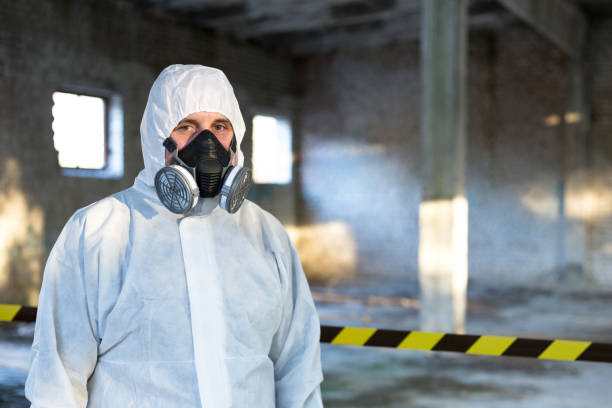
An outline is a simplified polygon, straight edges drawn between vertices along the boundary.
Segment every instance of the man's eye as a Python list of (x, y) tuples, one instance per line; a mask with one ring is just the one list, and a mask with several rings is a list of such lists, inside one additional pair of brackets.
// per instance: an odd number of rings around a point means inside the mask
[(222, 131), (226, 129), (226, 127), (224, 125), (218, 124), (214, 126), (214, 130), (218, 131)]
[(189, 131), (191, 129), (191, 125), (183, 125), (185, 126), (178, 127), (177, 130), (182, 131)]

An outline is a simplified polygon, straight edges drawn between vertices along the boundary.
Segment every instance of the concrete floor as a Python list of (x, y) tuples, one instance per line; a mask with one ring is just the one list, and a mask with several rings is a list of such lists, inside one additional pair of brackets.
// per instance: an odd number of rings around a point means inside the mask
[[(412, 407), (416, 408), (443, 407), (546, 407), (563, 408), (593, 406), (598, 407), (609, 406), (612, 399), (612, 364), (579, 362), (542, 361), (522, 358), (471, 356), (454, 353), (438, 353), (376, 348), (337, 346), (322, 344), (322, 356), (325, 378), (322, 388), (325, 407)], [(545, 338), (560, 338), (612, 342), (612, 317), (609, 306), (612, 302), (612, 291), (554, 290), (530, 290), (518, 288), (493, 289), (471, 285), (469, 296), (467, 333)], [(368, 285), (332, 288), (313, 287), (322, 324), (407, 329), (418, 329), (418, 302), (414, 301), (417, 285), (387, 283), (376, 286)], [(0, 408), (27, 407), (23, 392), (33, 325), (29, 324), (0, 324)]]
[[(326, 407), (411, 407), (415, 408), (474, 407), (548, 407), (561, 408), (593, 406), (610, 406), (612, 399), (612, 364), (581, 362), (565, 362), (505, 357), (469, 356), (456, 353), (440, 353), (374, 348), (337, 346), (324, 343), (322, 352), (325, 380), (322, 387)], [(472, 285), (469, 291), (466, 333), (612, 342), (612, 315), (610, 311), (612, 292), (574, 289), (537, 290), (520, 288), (489, 288)], [(394, 284), (375, 287), (369, 286), (369, 293), (377, 293), (393, 299), (404, 298), (406, 305), (372, 306), (367, 303), (385, 303), (364, 301), (362, 288), (334, 288), (335, 297), (345, 296), (345, 304), (318, 301), (318, 310), (323, 324), (405, 329), (418, 329), (418, 307), (408, 300), (416, 295), (416, 287)], [(325, 299), (324, 295), (317, 295), (317, 288), (312, 288), (319, 299)], [(359, 300), (351, 303), (351, 297)]]
[(0, 323), (0, 408), (13, 408), (30, 407), (24, 396), (24, 385), (29, 362), (29, 351), (33, 335), (34, 324), (14, 323)]

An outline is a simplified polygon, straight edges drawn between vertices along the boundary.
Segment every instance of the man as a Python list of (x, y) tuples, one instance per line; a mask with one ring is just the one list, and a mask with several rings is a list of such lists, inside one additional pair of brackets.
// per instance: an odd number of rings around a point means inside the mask
[(141, 124), (141, 139), (145, 166), (132, 187), (75, 212), (55, 243), (46, 265), (40, 299), (26, 393), (33, 407), (275, 407), (322, 407), (319, 385), (322, 380), (319, 341), (319, 322), (297, 254), (280, 222), (247, 199), (234, 214), (221, 208), (218, 197), (195, 197), (197, 203), (179, 215), (163, 205), (154, 184), (157, 175), (181, 162), (189, 168), (187, 152), (195, 146), (223, 146), (215, 151), (228, 156), (238, 169), (244, 161), (239, 146), (246, 129), (233, 90), (222, 71), (208, 67), (172, 65), (163, 71), (153, 85)]

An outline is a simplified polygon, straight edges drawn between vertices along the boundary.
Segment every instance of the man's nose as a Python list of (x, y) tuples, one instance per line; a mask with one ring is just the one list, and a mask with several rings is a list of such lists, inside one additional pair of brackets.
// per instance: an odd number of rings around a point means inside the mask
[(222, 140), (210, 129), (202, 129), (204, 130), (194, 132), (194, 134), (190, 136), (186, 143), (181, 147), (177, 149), (179, 151), (183, 149), (191, 143), (197, 138), (201, 136), (204, 132), (208, 131), (224, 148), (225, 150), (229, 152), (231, 146), (231, 142), (226, 148)]

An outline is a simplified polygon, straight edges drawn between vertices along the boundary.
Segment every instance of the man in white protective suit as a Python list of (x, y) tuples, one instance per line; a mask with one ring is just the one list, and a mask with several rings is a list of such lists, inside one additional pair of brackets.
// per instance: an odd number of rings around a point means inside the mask
[[(171, 65), (159, 75), (151, 90), (140, 128), (145, 167), (130, 188), (77, 211), (65, 225), (46, 263), (25, 394), (34, 407), (225, 407), (258, 408), (321, 407), (320, 384), (322, 380), (319, 338), (319, 321), (298, 256), (281, 224), (271, 215), (246, 199), (240, 207), (242, 187), (233, 192), (236, 180), (248, 181), (239, 147), (246, 128), (231, 86), (222, 70), (197, 65)], [(221, 166), (226, 180), (231, 171), (239, 169), (228, 194), (211, 196), (215, 166)], [(179, 185), (163, 190), (172, 176), (185, 182), (186, 194), (177, 193)], [(222, 198), (232, 203), (220, 206)]]

